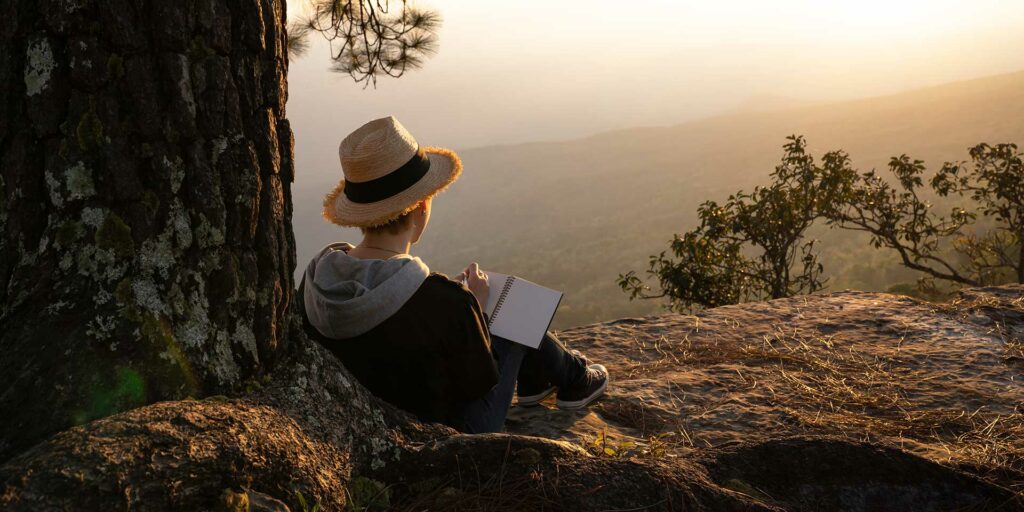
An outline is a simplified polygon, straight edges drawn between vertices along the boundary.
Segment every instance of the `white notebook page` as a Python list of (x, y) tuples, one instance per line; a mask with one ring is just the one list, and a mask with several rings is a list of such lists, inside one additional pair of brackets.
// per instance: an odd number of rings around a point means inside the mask
[[(490, 288), (487, 305), (485, 310), (491, 319), (489, 330), (493, 334), (536, 349), (542, 340), (545, 333), (549, 327), (563, 295), (561, 292), (541, 286), (519, 277), (487, 271)], [(504, 300), (496, 313), (497, 304), (502, 291), (509, 279), (514, 279)]]

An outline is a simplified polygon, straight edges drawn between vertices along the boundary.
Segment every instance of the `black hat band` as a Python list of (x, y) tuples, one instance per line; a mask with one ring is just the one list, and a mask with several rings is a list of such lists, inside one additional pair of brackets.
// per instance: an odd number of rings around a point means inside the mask
[(399, 168), (381, 177), (364, 182), (354, 182), (346, 181), (343, 190), (346, 197), (354, 203), (365, 204), (380, 201), (396, 195), (411, 187), (421, 179), (428, 171), (430, 167), (430, 161), (425, 152), (418, 148), (413, 157)]

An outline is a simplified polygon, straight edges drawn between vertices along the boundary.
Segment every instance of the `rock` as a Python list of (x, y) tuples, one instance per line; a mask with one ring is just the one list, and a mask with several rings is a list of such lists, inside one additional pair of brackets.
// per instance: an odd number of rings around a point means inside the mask
[(254, 491), (248, 489), (247, 493), (249, 500), (249, 512), (290, 512), (289, 507), (281, 501), (267, 495)]
[(979, 506), (996, 508), (1009, 497), (1009, 492), (1000, 499), (993, 499), (989, 483), (897, 449), (843, 440), (817, 439), (786, 439), (726, 448), (714, 454), (708, 464), (713, 480), (726, 487), (790, 509), (863, 511), (894, 510), (934, 511), (961, 510)]
[[(366, 393), (325, 350), (299, 337), (291, 341), (297, 352), (265, 386), (246, 396), (156, 403), (60, 432), (0, 466), (0, 508), (7, 510), (144, 508), (148, 510), (214, 509), (245, 502), (272, 510), (302, 510), (319, 504), (324, 511), (370, 503), (395, 509), (616, 510), (1010, 510), (1022, 508), (1021, 366), (1005, 356), (1019, 347), (1021, 286), (972, 291), (950, 304), (934, 305), (892, 295), (849, 292), (719, 308), (695, 316), (666, 315), (580, 327), (559, 334), (570, 345), (610, 368), (614, 380), (607, 397), (580, 414), (541, 408), (512, 411), (508, 434), (462, 435), (436, 425), (422, 424)], [(994, 319), (990, 327), (966, 320), (977, 313)]]
[(1024, 488), (1024, 384), (1020, 334), (1024, 331), (1024, 285), (967, 290), (951, 304), (937, 305), (891, 294), (846, 292), (716, 308), (696, 315), (671, 314), (608, 322), (566, 330), (557, 335), (568, 345), (609, 368), (612, 379), (607, 396), (582, 413), (556, 410), (553, 398), (536, 408), (512, 408), (507, 430), (521, 435), (539, 435), (588, 447), (602, 433), (611, 444), (635, 443), (634, 454), (641, 455), (653, 445), (670, 456), (691, 457), (735, 443), (758, 444), (799, 436), (823, 436), (892, 447), (946, 467), (966, 469), (1007, 487)]

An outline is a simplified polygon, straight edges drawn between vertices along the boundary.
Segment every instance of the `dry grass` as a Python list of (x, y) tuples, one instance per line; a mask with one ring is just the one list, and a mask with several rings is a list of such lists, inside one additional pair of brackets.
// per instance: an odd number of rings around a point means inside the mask
[[(789, 434), (825, 434), (881, 443), (910, 450), (944, 464), (962, 466), (1024, 492), (1024, 405), (1009, 414), (996, 414), (983, 410), (956, 410), (954, 403), (949, 410), (922, 409), (908, 398), (908, 392), (924, 392), (931, 376), (897, 349), (869, 353), (839, 346), (828, 336), (780, 331), (750, 343), (718, 342), (705, 337), (695, 344), (686, 335), (674, 341), (662, 338), (651, 344), (633, 340), (639, 356), (620, 366), (618, 372), (626, 378), (655, 378), (664, 371), (685, 371), (684, 367), (705, 368), (716, 365), (735, 367), (737, 378), (721, 384), (727, 388), (727, 399), (743, 398), (767, 407), (784, 420)], [(642, 439), (635, 439), (642, 450), (646, 436), (667, 432), (674, 434), (663, 441), (672, 448), (667, 452), (680, 454), (711, 443), (701, 441), (696, 434), (686, 428), (687, 420), (715, 408), (718, 404), (705, 405), (705, 410), (681, 410), (679, 416), (669, 419), (639, 403), (617, 402), (598, 406), (601, 414), (615, 423), (640, 430)], [(1021, 340), (1004, 336), (1008, 357), (1022, 357)], [(778, 425), (773, 425), (770, 435), (779, 435)]]
[(1008, 364), (1016, 364), (1024, 366), (1024, 340), (1021, 336), (1020, 328), (1016, 329), (1011, 328), (1008, 324), (1024, 324), (1024, 296), (990, 295), (979, 295), (968, 293), (962, 297), (938, 307), (948, 314), (965, 321), (973, 315), (980, 314), (980, 318), (991, 320), (991, 333), (1001, 338), (1004, 344), (1005, 358)]
[(593, 410), (598, 411), (606, 420), (610, 420), (618, 424), (627, 426), (638, 430), (641, 438), (646, 438), (651, 433), (655, 434), (663, 432), (673, 423), (674, 419), (660, 414), (645, 405), (642, 400), (630, 401), (598, 402), (592, 406)]

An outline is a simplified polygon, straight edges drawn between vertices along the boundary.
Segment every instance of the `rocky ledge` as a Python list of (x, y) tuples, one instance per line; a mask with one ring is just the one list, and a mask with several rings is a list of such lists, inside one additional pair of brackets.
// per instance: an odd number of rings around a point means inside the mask
[(935, 509), (957, 508), (956, 490), (965, 490), (964, 474), (1020, 494), (1024, 483), (1024, 285), (967, 290), (951, 303), (938, 305), (896, 295), (850, 291), (717, 308), (694, 315), (671, 314), (619, 320), (567, 330), (559, 335), (566, 344), (609, 368), (613, 381), (606, 397), (584, 412), (558, 411), (553, 400), (533, 408), (513, 408), (509, 431), (571, 442), (600, 457), (677, 458), (707, 461), (712, 478), (726, 488), (780, 505), (813, 505), (839, 509), (902, 509), (922, 507), (921, 495), (948, 485), (949, 494), (932, 503)]
[(610, 369), (614, 381), (607, 396), (584, 412), (559, 411), (551, 402), (510, 411), (509, 434), (461, 435), (441, 426), (422, 424), (365, 392), (326, 350), (298, 336), (294, 359), (264, 385), (245, 395), (157, 403), (93, 421), (57, 434), (0, 465), (0, 509), (9, 510), (324, 510), (935, 510), (1024, 510), (1024, 285), (968, 290), (949, 304), (931, 304), (889, 294), (846, 292), (719, 308), (691, 316), (673, 314), (621, 320), (567, 330), (559, 337)]

